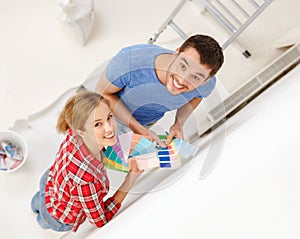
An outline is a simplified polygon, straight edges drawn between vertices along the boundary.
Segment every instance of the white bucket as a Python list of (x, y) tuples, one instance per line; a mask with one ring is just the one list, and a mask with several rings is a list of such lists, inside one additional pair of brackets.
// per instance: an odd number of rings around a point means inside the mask
[(28, 152), (27, 145), (25, 141), (21, 135), (16, 132), (9, 130), (5, 130), (7, 131), (0, 131), (0, 142), (6, 142), (10, 143), (14, 146), (19, 149), (19, 151), (21, 158), (20, 162), (17, 162), (16, 164), (17, 166), (10, 169), (4, 170), (0, 170), (0, 173), (9, 173), (13, 172), (17, 170), (23, 166), (27, 158)]

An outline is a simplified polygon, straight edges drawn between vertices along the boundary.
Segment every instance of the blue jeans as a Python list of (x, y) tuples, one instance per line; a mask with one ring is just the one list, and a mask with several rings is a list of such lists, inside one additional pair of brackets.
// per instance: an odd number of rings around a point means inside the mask
[(45, 198), (45, 188), (49, 170), (47, 170), (43, 175), (40, 181), (40, 191), (36, 193), (32, 199), (31, 203), (31, 207), (34, 213), (37, 213), (37, 220), (40, 226), (44, 229), (51, 229), (55, 231), (61, 231), (59, 232), (66, 231), (70, 231), (72, 228), (72, 226), (68, 224), (64, 224), (53, 218), (48, 211), (46, 207)]

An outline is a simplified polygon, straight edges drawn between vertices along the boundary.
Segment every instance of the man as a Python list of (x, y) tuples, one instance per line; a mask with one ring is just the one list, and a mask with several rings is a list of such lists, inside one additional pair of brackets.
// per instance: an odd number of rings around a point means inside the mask
[[(175, 52), (155, 45), (148, 44), (131, 46), (123, 49), (110, 61), (97, 84), (96, 91), (101, 94), (110, 102), (110, 106), (118, 119), (136, 133), (149, 136), (161, 146), (164, 147), (172, 141), (173, 137), (183, 138), (182, 126), (191, 113), (199, 104), (203, 98), (208, 96), (215, 86), (216, 80), (215, 75), (222, 65), (224, 60), (222, 49), (219, 45), (212, 37), (204, 35), (194, 35), (187, 39)], [(162, 117), (168, 111), (177, 110), (176, 117), (173, 124), (170, 128), (166, 143), (162, 142), (159, 138), (149, 127)]]

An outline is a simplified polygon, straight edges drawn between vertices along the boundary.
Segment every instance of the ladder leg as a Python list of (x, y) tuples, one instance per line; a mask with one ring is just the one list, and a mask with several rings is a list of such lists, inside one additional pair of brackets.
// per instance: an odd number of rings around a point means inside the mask
[[(165, 30), (168, 25), (173, 24), (173, 19), (181, 9), (186, 2), (190, 0), (182, 0), (176, 7), (166, 20), (161, 26), (157, 32), (153, 34), (152, 38), (151, 36), (148, 42), (149, 44), (153, 44), (158, 38), (161, 33)], [(180, 29), (179, 32), (181, 31)], [(176, 26), (175, 27), (176, 29)]]

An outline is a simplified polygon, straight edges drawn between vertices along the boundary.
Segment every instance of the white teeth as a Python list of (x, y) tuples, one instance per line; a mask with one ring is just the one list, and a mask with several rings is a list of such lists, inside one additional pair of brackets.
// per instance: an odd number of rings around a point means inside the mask
[(104, 137), (106, 138), (110, 138), (114, 137), (115, 134), (113, 133)]
[(181, 85), (180, 84), (177, 80), (173, 78), (173, 82), (175, 87), (179, 89), (181, 89), (185, 87)]

